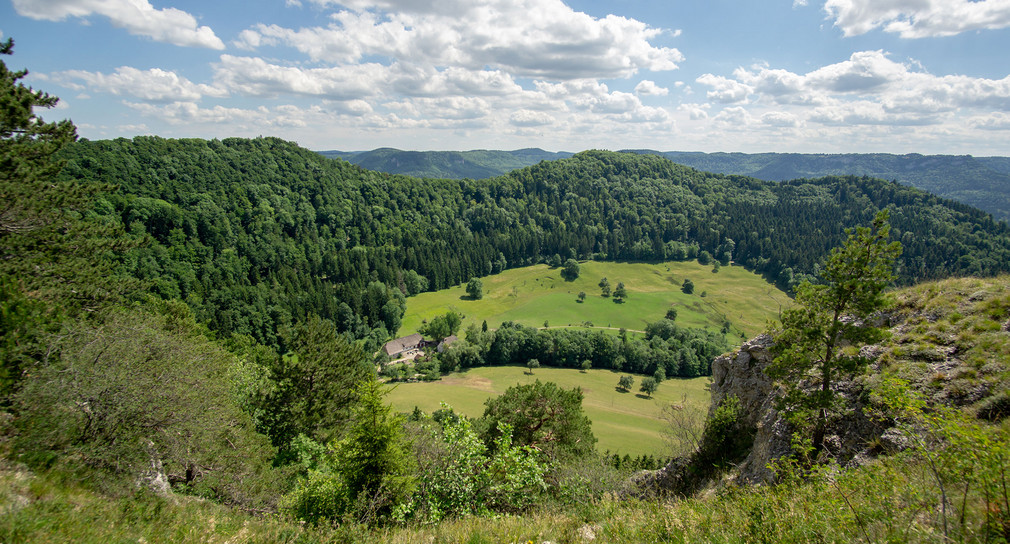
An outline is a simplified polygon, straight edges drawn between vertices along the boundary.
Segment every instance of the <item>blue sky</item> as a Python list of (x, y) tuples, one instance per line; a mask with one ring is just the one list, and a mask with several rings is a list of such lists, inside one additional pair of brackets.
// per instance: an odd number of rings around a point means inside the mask
[(16, 41), (15, 55), (3, 59), (10, 67), (30, 69), (29, 84), (62, 98), (56, 110), (42, 113), (45, 119), (72, 118), (82, 136), (93, 139), (153, 134), (169, 137), (279, 136), (315, 150), (363, 150), (386, 146), (417, 150), (541, 148), (555, 150), (646, 148), (665, 150), (834, 153), (865, 152), (1010, 155), (1010, 0), (615, 0), (242, 0), (0, 0), (0, 34)]

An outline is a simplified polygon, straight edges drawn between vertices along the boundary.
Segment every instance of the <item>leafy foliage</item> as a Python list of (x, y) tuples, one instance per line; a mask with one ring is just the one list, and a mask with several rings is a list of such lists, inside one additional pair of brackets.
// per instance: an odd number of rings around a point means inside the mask
[(573, 281), (579, 276), (580, 270), (579, 263), (574, 259), (569, 258), (565, 261), (564, 266), (561, 272), (561, 276), (568, 281)]
[(260, 426), (277, 447), (284, 448), (299, 434), (305, 434), (322, 443), (327, 443), (343, 431), (357, 399), (355, 392), (359, 383), (373, 381), (374, 369), (359, 346), (349, 344), (332, 323), (313, 315), (307, 320), (287, 330), (283, 340), (289, 352), (274, 360), (270, 372), (271, 387), (259, 402)]
[(98, 324), (71, 322), (50, 348), (57, 355), (34, 366), (15, 400), (20, 419), (19, 449), (38, 461), (53, 453), (77, 457), (90, 466), (120, 478), (133, 479), (144, 473), (152, 479), (163, 473), (168, 483), (184, 486), (200, 494), (228, 502), (250, 505), (271, 504), (276, 478), (267, 466), (274, 453), (265, 438), (255, 433), (249, 417), (241, 411), (230, 388), (229, 371), (238, 363), (233, 356), (205, 338), (182, 303), (167, 303), (159, 316), (136, 310), (118, 310)]
[(1010, 159), (1003, 157), (976, 157), (972, 156), (868, 153), (864, 154), (725, 153), (667, 152), (658, 154), (675, 162), (703, 170), (732, 175), (745, 175), (771, 181), (781, 181), (837, 175), (857, 175), (892, 180), (979, 208), (1004, 221), (1010, 219), (1010, 196), (1005, 189), (1010, 181)]
[(614, 301), (620, 303), (624, 301), (627, 296), (627, 292), (625, 287), (623, 283), (619, 282), (613, 292)]
[(430, 338), (437, 344), (447, 337), (457, 333), (461, 324), (462, 316), (456, 312), (451, 310), (445, 314), (437, 316), (418, 330), (418, 332)]
[(466, 288), (467, 295), (474, 300), (479, 300), (483, 298), (483, 284), (482, 280), (476, 277), (472, 277), (467, 283)]
[(743, 409), (737, 397), (732, 396), (725, 399), (716, 407), (711, 416), (706, 420), (696, 456), (696, 466), (708, 466), (724, 468), (729, 464), (743, 459), (750, 450), (754, 437), (755, 429), (747, 428), (743, 422)]
[(640, 384), (640, 391), (644, 393), (650, 397), (658, 388), (658, 383), (655, 377), (649, 376), (642, 378)]
[(311, 467), (308, 473), (282, 501), (282, 507), (297, 518), (314, 523), (324, 520), (339, 522), (345, 519), (361, 522), (373, 523), (386, 518), (412, 493), (414, 485), (414, 468), (403, 433), (401, 417), (391, 413), (391, 408), (383, 402), (385, 393), (378, 382), (372, 380), (359, 383), (356, 389), (357, 402), (354, 406), (353, 420), (347, 433), (341, 440), (332, 442), (328, 451), (320, 456), (312, 440), (305, 441), (316, 458), (302, 463)]
[[(30, 362), (45, 353), (38, 334), (57, 328), (61, 313), (73, 315), (82, 310), (94, 311), (111, 299), (116, 299), (131, 282), (108, 278), (111, 267), (102, 257), (107, 253), (128, 247), (131, 243), (119, 238), (115, 225), (108, 225), (87, 216), (95, 195), (109, 189), (107, 184), (55, 181), (64, 162), (54, 159), (59, 150), (76, 139), (76, 129), (70, 121), (47, 123), (36, 114), (37, 110), (56, 107), (58, 98), (25, 86), (21, 81), (27, 74), (27, 70), (13, 71), (0, 59), (0, 317), (0, 331), (4, 339), (0, 359), (0, 403), (5, 403)], [(0, 41), (0, 56), (13, 54), (13, 40)]]
[(889, 301), (883, 290), (891, 283), (893, 263), (902, 250), (899, 242), (889, 242), (888, 213), (884, 211), (878, 213), (871, 226), (848, 231), (849, 237), (843, 246), (832, 251), (822, 273), (825, 284), (817, 285), (805, 283), (798, 288), (795, 306), (782, 312), (782, 329), (776, 337), (776, 358), (767, 370), (768, 375), (785, 384), (786, 392), (780, 402), (796, 425), (815, 417), (813, 447), (816, 452), (820, 451), (829, 411), (835, 409), (836, 395), (831, 386), (839, 377), (851, 375), (864, 368), (868, 362), (855, 351), (859, 344), (874, 341), (882, 337), (883, 331), (869, 323), (875, 313), (886, 307)]
[(666, 376), (694, 377), (711, 374), (711, 360), (728, 349), (725, 338), (719, 334), (699, 329), (681, 327), (667, 320), (646, 326), (647, 338), (619, 338), (601, 331), (573, 329), (539, 329), (505, 321), (497, 330), (482, 332), (475, 326), (467, 330), (466, 341), (454, 345), (452, 349), (438, 355), (442, 372), (481, 366), (494, 366), (524, 364), (532, 359), (545, 366), (568, 368), (580, 368), (583, 361), (589, 360), (593, 368), (606, 368), (644, 374), (653, 374), (662, 367)]
[(367, 169), (394, 174), (400, 174), (423, 178), (479, 179), (498, 176), (513, 170), (535, 164), (543, 160), (552, 160), (571, 157), (571, 153), (554, 153), (534, 148), (509, 151), (485, 150), (459, 151), (405, 151), (389, 148), (381, 148), (363, 152), (324, 151), (319, 153), (326, 157), (343, 159)]
[(529, 446), (543, 453), (548, 460), (579, 458), (585, 456), (594, 450), (596, 439), (592, 434), (591, 423), (582, 410), (583, 395), (580, 389), (563, 390), (554, 383), (537, 381), (532, 384), (509, 387), (501, 396), (486, 400), (482, 420), (486, 430), (483, 434), (486, 443), (494, 443), (503, 435), (502, 422), (513, 431), (512, 440), (518, 445)]
[(430, 522), (446, 518), (473, 515), (487, 516), (496, 513), (521, 513), (539, 501), (547, 487), (545, 476), (549, 467), (534, 448), (513, 443), (511, 430), (506, 423), (499, 423), (494, 444), (488, 447), (468, 420), (460, 418), (448, 418), (438, 427), (426, 429), (428, 435), (415, 446), (420, 465), (419, 470), (418, 485), (410, 500), (400, 507), (398, 517)]
[[(198, 316), (223, 335), (239, 332), (276, 347), (281, 329), (314, 313), (336, 324), (340, 332), (377, 348), (395, 329), (393, 290), (411, 294), (427, 280), (429, 289), (441, 289), (512, 266), (527, 266), (558, 254), (577, 259), (688, 260), (705, 251), (762, 273), (787, 288), (814, 274), (824, 253), (843, 239), (838, 225), (870, 220), (877, 210), (891, 206), (894, 235), (906, 248), (897, 270), (900, 282), (959, 274), (988, 274), (1007, 269), (1010, 255), (1008, 228), (976, 210), (881, 180), (839, 177), (775, 184), (751, 179), (700, 173), (651, 156), (591, 151), (564, 160), (541, 163), (494, 179), (456, 181), (388, 176), (329, 159), (277, 139), (176, 140), (142, 137), (136, 139), (75, 143), (60, 154), (68, 161), (62, 175), (67, 180), (112, 182), (122, 187), (96, 210), (96, 218), (151, 237), (153, 243), (124, 257), (121, 271), (150, 282), (158, 296), (187, 300)], [(391, 287), (386, 299), (366, 297), (371, 281)]]

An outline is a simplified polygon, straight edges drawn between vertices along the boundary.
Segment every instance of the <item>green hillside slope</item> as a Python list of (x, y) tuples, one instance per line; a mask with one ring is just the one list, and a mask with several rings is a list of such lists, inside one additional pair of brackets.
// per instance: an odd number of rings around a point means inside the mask
[(846, 175), (867, 176), (895, 181), (920, 188), (943, 197), (969, 204), (992, 214), (998, 219), (1010, 221), (1010, 159), (1003, 157), (978, 158), (970, 156), (908, 154), (904, 155), (878, 154), (714, 153), (668, 152), (653, 152), (676, 162), (703, 170), (727, 174), (744, 175), (772, 181), (782, 181), (803, 178), (814, 178), (832, 175)]
[(892, 207), (893, 234), (906, 248), (897, 272), (902, 283), (961, 274), (993, 274), (1010, 269), (1010, 230), (978, 210), (893, 183), (865, 178), (838, 177), (783, 183), (699, 172), (655, 156), (593, 151), (556, 161), (547, 161), (495, 178), (476, 180), (420, 179), (379, 173), (324, 157), (279, 139), (174, 140), (142, 136), (132, 140), (82, 141), (65, 148), (62, 179), (117, 184), (120, 190), (99, 200), (93, 213), (107, 223), (121, 225), (144, 244), (121, 259), (121, 273), (146, 281), (157, 296), (183, 299), (220, 334), (244, 333), (276, 347), (281, 329), (314, 313), (337, 324), (338, 329), (375, 347), (400, 328), (406, 295), (458, 285), (468, 279), (559, 257), (610, 261), (731, 260), (785, 287), (813, 272), (827, 251), (840, 243), (844, 227), (867, 223), (878, 208)]

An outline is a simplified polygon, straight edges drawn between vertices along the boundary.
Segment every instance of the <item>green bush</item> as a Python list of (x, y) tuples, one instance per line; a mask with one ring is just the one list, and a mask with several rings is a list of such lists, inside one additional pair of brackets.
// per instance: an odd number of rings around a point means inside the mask
[(753, 443), (755, 429), (747, 427), (742, 421), (743, 411), (739, 399), (735, 396), (731, 396), (724, 399), (706, 422), (696, 457), (699, 466), (724, 466), (729, 463), (742, 459), (750, 449)]
[(1010, 415), (1010, 390), (1005, 390), (1000, 393), (987, 398), (980, 403), (976, 411), (976, 416), (980, 419), (991, 421), (999, 421)]
[(503, 422), (498, 424), (498, 437), (490, 450), (484, 443), (469, 421), (458, 418), (445, 418), (441, 427), (430, 430), (429, 441), (420, 441), (418, 485), (411, 498), (397, 509), (396, 517), (403, 520), (412, 519), (427, 522), (437, 521), (449, 517), (521, 512), (540, 501), (547, 487), (544, 477), (549, 465), (541, 463), (536, 451), (529, 447), (513, 444), (511, 427)]

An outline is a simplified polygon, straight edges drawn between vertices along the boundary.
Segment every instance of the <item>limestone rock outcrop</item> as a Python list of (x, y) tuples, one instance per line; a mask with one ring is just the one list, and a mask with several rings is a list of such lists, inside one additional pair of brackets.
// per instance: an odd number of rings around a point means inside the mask
[[(789, 453), (793, 429), (775, 406), (780, 390), (764, 372), (775, 356), (770, 352), (774, 341), (769, 334), (762, 334), (744, 343), (738, 351), (715, 358), (712, 366), (713, 378), (711, 389), (713, 411), (727, 397), (736, 396), (740, 401), (746, 424), (756, 430), (752, 449), (744, 461), (737, 466), (737, 481), (750, 484), (770, 482), (775, 477), (768, 467), (769, 463)], [(864, 410), (865, 403), (861, 381), (839, 380), (833, 388), (850, 408), (830, 424), (825, 440), (825, 452), (833, 457), (843, 466), (861, 462), (872, 457), (871, 446), (888, 425), (873, 420)]]

